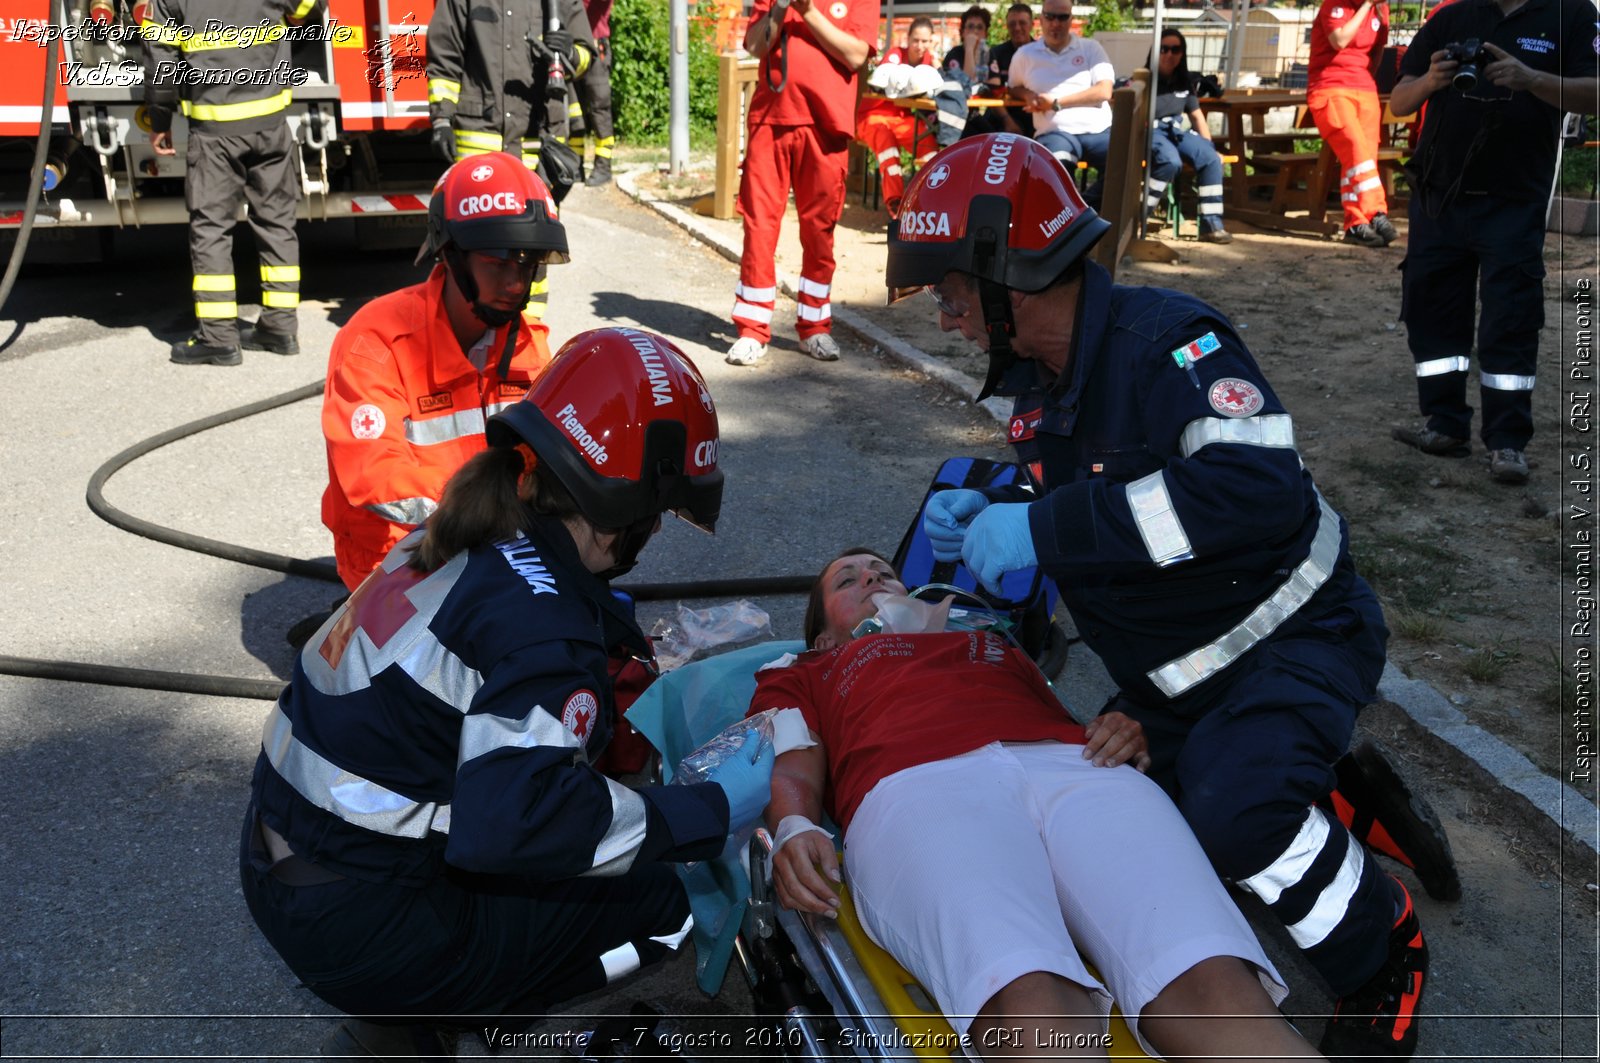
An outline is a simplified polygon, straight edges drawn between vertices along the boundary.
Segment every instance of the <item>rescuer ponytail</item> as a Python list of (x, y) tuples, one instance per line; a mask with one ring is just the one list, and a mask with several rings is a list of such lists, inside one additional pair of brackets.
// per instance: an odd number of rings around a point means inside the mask
[(516, 448), (492, 447), (468, 460), (447, 482), (439, 507), (427, 521), (425, 535), (408, 564), (423, 574), (437, 570), (462, 551), (512, 538), (526, 529), (528, 512), (563, 520), (582, 515), (574, 499), (549, 469), (530, 459), (532, 451), (524, 445)]

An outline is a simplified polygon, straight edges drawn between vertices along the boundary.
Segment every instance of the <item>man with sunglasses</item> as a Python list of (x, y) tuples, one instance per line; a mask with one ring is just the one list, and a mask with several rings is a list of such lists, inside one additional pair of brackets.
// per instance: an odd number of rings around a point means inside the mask
[(377, 298), (363, 306), (337, 334), (331, 351), (322, 417), (330, 479), (322, 501), (322, 519), (333, 534), (335, 559), (341, 579), (352, 591), (382, 560), (391, 547), (435, 511), (448, 476), (484, 447), (487, 418), (521, 398), (550, 357), (547, 327), (522, 315), (536, 270), (541, 264), (569, 262), (566, 236), (548, 187), (514, 155), (496, 152), (468, 157), (449, 168), (434, 187), (428, 218), (428, 235), (416, 261), (437, 261), (426, 281)]
[(1292, 420), (1226, 316), (1192, 296), (1169, 290), (1115, 285), (1088, 253), (1110, 227), (1084, 204), (1067, 172), (1037, 143), (1003, 134), (965, 140), (935, 157), (907, 189), (901, 226), (889, 238), (886, 281), (893, 296), (925, 288), (938, 304), (941, 325), (986, 349), (991, 366), (982, 392), (1016, 395), (1009, 435), (1034, 489), (948, 490), (931, 497), (923, 525), (938, 561), (961, 560), (991, 590), (1005, 572), (1037, 566), (1054, 580), (1086, 645), (1098, 655), (1120, 690), (1087, 729), (1090, 754), (1103, 748), (1119, 714), (1142, 725), (1152, 777), (1170, 792), (1219, 874), (1262, 899), (1339, 999), (1320, 1046), (1328, 1057), (1412, 1055), (1428, 956), (1410, 893), (1372, 854), (1380, 850), (1413, 867), (1429, 895), (1449, 900), (1461, 894), (1446, 838), (1373, 749), (1346, 756), (1358, 711), (1375, 699), (1388, 634), (1377, 598), (1353, 567), (1346, 522), (1320, 493), (1296, 450)]
[(1109, 147), (1112, 116), (1110, 104), (1115, 75), (1107, 53), (1099, 43), (1074, 35), (1071, 30), (1072, 10), (1070, 0), (1046, 0), (1042, 7), (1043, 36), (1017, 50), (1009, 66), (1008, 91), (1033, 118), (1033, 136), (1071, 171), (1081, 159), (1103, 172)]

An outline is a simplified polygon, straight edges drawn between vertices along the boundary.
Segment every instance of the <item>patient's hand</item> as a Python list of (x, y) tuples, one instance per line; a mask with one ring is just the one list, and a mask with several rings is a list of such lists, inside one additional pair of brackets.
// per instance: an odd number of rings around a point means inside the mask
[(1095, 766), (1116, 766), (1130, 762), (1139, 772), (1147, 772), (1151, 763), (1147, 741), (1139, 722), (1118, 711), (1112, 711), (1096, 717), (1084, 727), (1087, 735), (1084, 757), (1093, 760)]
[(779, 899), (787, 907), (793, 910), (810, 912), (836, 918), (840, 902), (835, 890), (841, 878), (832, 838), (824, 833), (809, 831), (794, 837), (782, 846), (773, 858), (774, 880)]

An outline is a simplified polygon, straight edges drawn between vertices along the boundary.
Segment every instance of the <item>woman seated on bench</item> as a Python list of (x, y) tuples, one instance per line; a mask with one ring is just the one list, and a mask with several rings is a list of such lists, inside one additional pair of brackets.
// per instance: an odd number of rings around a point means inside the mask
[[(1169, 798), (1134, 767), (1148, 762), (1138, 725), (1114, 712), (1091, 723), (1095, 753), (1030, 660), (998, 633), (851, 634), (878, 611), (874, 595), (906, 593), (889, 564), (873, 552), (855, 547), (827, 564), (812, 589), (805, 625), (808, 651), (789, 665), (762, 670), (751, 711), (798, 706), (817, 744), (777, 758), (767, 819), (775, 834), (774, 878), (779, 898), (790, 909), (836, 915), (839, 868), (832, 838), (815, 825), (825, 809), (844, 829), (853, 899), (865, 929), (930, 991), (973, 1055), (1072, 1054), (1102, 1057), (1106, 1019), (1114, 999), (1146, 1051), (1173, 1057), (1321, 1058), (1275, 1010), (1288, 992)], [(1079, 952), (1101, 972), (1090, 974)]]

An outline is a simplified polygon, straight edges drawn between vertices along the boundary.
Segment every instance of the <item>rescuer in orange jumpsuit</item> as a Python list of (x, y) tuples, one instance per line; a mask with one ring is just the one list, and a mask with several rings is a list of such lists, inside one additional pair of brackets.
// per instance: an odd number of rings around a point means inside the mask
[(515, 156), (497, 152), (469, 157), (449, 168), (434, 189), (429, 211), (428, 238), (417, 259), (439, 261), (426, 281), (369, 301), (338, 333), (331, 351), (322, 417), (330, 479), (321, 504), (323, 521), (334, 535), (337, 572), (352, 590), (381, 562), (391, 547), (435, 511), (448, 476), (485, 447), (486, 419), (521, 398), (550, 357), (547, 328), (522, 316), (537, 266), (568, 261), (566, 236), (547, 186)]
[[(886, 100), (862, 101), (858, 108), (856, 137), (867, 145), (877, 160), (882, 182), (883, 200), (891, 217), (897, 217), (904, 187), (900, 153), (905, 150), (917, 155), (916, 162), (918, 167), (939, 150), (939, 143), (918, 115)], [(905, 48), (891, 48), (884, 58), (882, 65), (937, 66), (932, 52), (933, 24), (928, 17), (918, 17), (909, 26)]]

